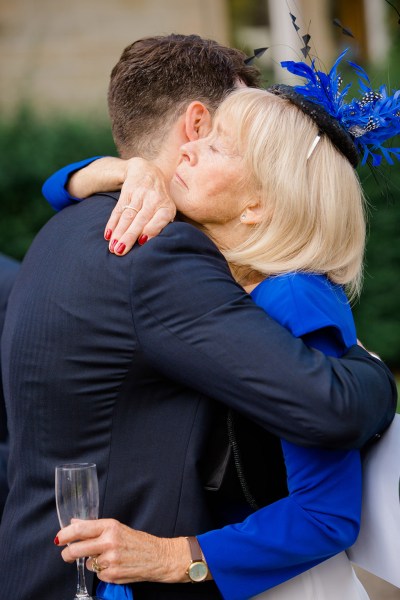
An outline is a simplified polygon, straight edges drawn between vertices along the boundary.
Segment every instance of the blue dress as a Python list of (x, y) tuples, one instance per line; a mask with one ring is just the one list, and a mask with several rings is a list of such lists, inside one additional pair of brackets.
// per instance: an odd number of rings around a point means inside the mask
[(83, 168), (98, 159), (104, 157), (100, 156), (89, 158), (66, 166), (58, 170), (47, 179), (42, 187), (42, 192), (44, 197), (53, 208), (58, 211), (81, 200), (70, 195), (67, 190), (66, 187), (69, 177), (75, 172)]
[[(352, 545), (358, 535), (361, 509), (361, 468), (359, 452), (303, 448), (283, 440), (282, 445), (287, 472), (288, 496), (251, 514), (243, 522), (199, 535), (198, 539), (214, 579), (225, 600), (244, 600), (280, 584), (308, 570)], [(348, 301), (341, 286), (331, 284), (324, 275), (294, 273), (269, 278), (260, 283), (251, 294), (255, 302), (297, 337), (301, 337), (308, 345), (332, 356), (340, 356), (350, 346), (356, 343), (356, 332)], [(66, 167), (55, 174), (44, 184), (43, 192), (54, 208), (58, 210), (78, 200), (68, 195), (64, 187), (70, 174), (94, 160), (90, 159)], [(97, 594), (107, 600), (120, 600), (132, 598), (130, 586), (107, 585), (100, 584)], [(307, 394), (307, 389), (299, 389), (299, 394)]]
[[(244, 522), (199, 535), (198, 539), (217, 585), (226, 600), (243, 600), (275, 586), (309, 569), (353, 544), (358, 534), (361, 509), (361, 468), (359, 452), (303, 448), (282, 440), (287, 476), (289, 495), (282, 499), (251, 514)], [(348, 346), (356, 343), (356, 332), (349, 304), (342, 287), (331, 283), (322, 275), (296, 273), (272, 277), (259, 284), (251, 294), (255, 302), (296, 336), (301, 337), (311, 346), (333, 356), (340, 356)], [(299, 394), (306, 394), (308, 390), (299, 390)]]

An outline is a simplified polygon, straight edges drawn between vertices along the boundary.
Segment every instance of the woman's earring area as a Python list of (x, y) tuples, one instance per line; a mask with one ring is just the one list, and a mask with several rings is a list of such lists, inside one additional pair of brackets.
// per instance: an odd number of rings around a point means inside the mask
[(244, 212), (240, 217), (240, 222), (243, 223), (246, 221), (246, 213)]

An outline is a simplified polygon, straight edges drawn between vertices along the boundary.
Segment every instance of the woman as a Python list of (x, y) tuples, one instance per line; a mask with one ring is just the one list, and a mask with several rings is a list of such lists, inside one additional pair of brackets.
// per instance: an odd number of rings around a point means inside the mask
[[(212, 132), (207, 138), (185, 145), (171, 188), (178, 210), (210, 236), (225, 255), (238, 282), (253, 296), (254, 300), (295, 334), (326, 353), (338, 356), (356, 340), (355, 328), (342, 286), (346, 285), (351, 296), (357, 294), (360, 288), (365, 234), (363, 195), (349, 158), (345, 157), (321, 130), (292, 100), (259, 90), (241, 90), (228, 97), (218, 110)], [(260, 598), (278, 600), (285, 598), (330, 600), (341, 595), (347, 600), (367, 598), (342, 550), (352, 544), (358, 532), (361, 500), (360, 462), (358, 453), (304, 449), (282, 441), (288, 479), (289, 495), (249, 516), (242, 524), (197, 536), (211, 574), (218, 586), (221, 573), (219, 554), (230, 552), (230, 583), (219, 588), (224, 598), (248, 598), (268, 589)], [(185, 538), (165, 540), (134, 531), (114, 521), (100, 520), (96, 522), (77, 522), (57, 533), (59, 544), (82, 540), (63, 550), (63, 558), (69, 562), (79, 556), (96, 556), (87, 563), (102, 581), (121, 583), (144, 580), (187, 583), (185, 548)], [(241, 567), (241, 558), (250, 548), (258, 557), (246, 571)], [(214, 541), (224, 539), (220, 546)]]

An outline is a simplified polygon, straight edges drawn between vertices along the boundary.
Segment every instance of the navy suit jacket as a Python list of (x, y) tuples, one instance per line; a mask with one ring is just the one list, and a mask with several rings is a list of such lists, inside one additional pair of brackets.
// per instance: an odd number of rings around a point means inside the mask
[[(7, 423), (4, 399), (1, 372), (1, 359), (0, 361), (0, 520), (8, 489), (7, 482), (8, 436), (7, 431)], [(0, 339), (2, 334), (7, 304), (10, 292), (19, 269), (19, 263), (15, 260), (0, 253)]]
[[(12, 293), (3, 336), (4, 383), (10, 430), (10, 489), (0, 530), (0, 587), (3, 597), (24, 600), (71, 599), (75, 589), (75, 567), (64, 563), (52, 540), (59, 527), (54, 502), (54, 467), (65, 462), (96, 462), (98, 469), (102, 517), (114, 517), (129, 525), (161, 536), (194, 535), (220, 525), (210, 507), (204, 479), (204, 463), (211, 431), (225, 405), (246, 415), (266, 430), (300, 444), (321, 444), (345, 447), (359, 445), (389, 423), (394, 413), (395, 390), (392, 378), (385, 366), (355, 347), (346, 360), (331, 359), (307, 348), (258, 308), (231, 277), (225, 260), (208, 238), (188, 224), (171, 223), (160, 236), (122, 258), (110, 254), (101, 232), (116, 199), (110, 195), (100, 195), (63, 211), (49, 221), (31, 245)], [(135, 600), (182, 598), (220, 598), (214, 582), (198, 585), (134, 584)], [(94, 575), (88, 574), (89, 587)]]

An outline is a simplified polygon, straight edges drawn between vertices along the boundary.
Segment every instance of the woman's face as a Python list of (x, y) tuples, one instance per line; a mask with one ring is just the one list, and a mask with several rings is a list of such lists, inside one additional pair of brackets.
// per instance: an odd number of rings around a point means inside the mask
[(171, 183), (171, 192), (176, 204), (178, 211), (194, 222), (205, 225), (220, 224), (238, 224), (242, 213), (250, 199), (250, 192), (246, 183), (246, 173), (242, 157), (238, 153), (236, 141), (231, 134), (228, 120), (220, 118), (207, 137), (182, 145), (180, 159)]

